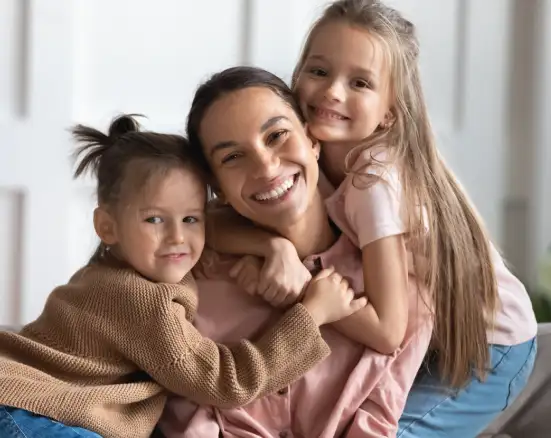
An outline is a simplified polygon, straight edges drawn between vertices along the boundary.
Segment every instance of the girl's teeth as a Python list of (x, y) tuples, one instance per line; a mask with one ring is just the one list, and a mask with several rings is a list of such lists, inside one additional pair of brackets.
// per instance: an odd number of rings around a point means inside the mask
[(318, 115), (322, 117), (335, 119), (339, 120), (343, 120), (346, 118), (344, 117), (339, 115), (325, 110), (319, 109), (317, 109), (317, 111)]

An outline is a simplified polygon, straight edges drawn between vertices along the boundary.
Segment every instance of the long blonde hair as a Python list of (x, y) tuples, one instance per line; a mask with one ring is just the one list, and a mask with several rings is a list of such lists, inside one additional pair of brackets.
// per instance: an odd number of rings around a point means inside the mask
[[(418, 68), (419, 45), (414, 25), (403, 17), (399, 12), (377, 0), (338, 0), (328, 6), (319, 20), (315, 22), (306, 40), (301, 56), (293, 74), (293, 88), (297, 83), (314, 37), (324, 25), (338, 21), (364, 29), (384, 45), (389, 58), (391, 88), (394, 104), (391, 109), (394, 119), (391, 126), (377, 130), (364, 142), (352, 151), (355, 157), (357, 152), (383, 145), (392, 145), (393, 158), (401, 163), (401, 178), (408, 215), (411, 241), (419, 243), (414, 254), (423, 255), (427, 262), (426, 275), (421, 279), (428, 287), (433, 301), (435, 324), (433, 343), (437, 351), (441, 375), (455, 388), (466, 384), (472, 375), (473, 368), (478, 376), (484, 377), (489, 361), (489, 353), (486, 331), (493, 323), (495, 311), (498, 305), (497, 284), (491, 257), (490, 240), (476, 211), (458, 182), (439, 154), (430, 124)], [(427, 211), (425, 217), (419, 214), (419, 205)], [(426, 225), (429, 230), (428, 236), (424, 231)]]

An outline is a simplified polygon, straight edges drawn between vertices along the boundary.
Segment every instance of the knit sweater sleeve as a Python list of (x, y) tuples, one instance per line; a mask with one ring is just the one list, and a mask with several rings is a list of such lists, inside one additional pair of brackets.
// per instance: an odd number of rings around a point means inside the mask
[[(142, 300), (135, 300), (129, 291), (129, 306), (125, 314), (132, 314), (133, 323), (131, 329), (134, 339), (130, 342), (121, 339), (120, 345), (125, 355), (161, 385), (170, 391), (185, 397), (197, 403), (225, 407), (232, 407), (245, 405), (257, 398), (290, 384), (327, 356), (330, 352), (309, 312), (300, 304), (295, 305), (273, 326), (254, 342), (245, 339), (233, 346), (220, 345), (201, 335), (191, 323), (196, 309), (195, 283), (191, 278), (180, 285), (155, 284), (159, 290), (137, 295)], [(130, 328), (129, 321), (121, 320), (120, 324)]]

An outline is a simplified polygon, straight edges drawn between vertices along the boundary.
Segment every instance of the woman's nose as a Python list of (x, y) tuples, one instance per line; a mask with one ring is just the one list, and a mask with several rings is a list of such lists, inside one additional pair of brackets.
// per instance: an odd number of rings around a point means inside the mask
[(271, 178), (277, 175), (277, 171), (280, 165), (280, 161), (276, 151), (272, 149), (268, 148), (263, 148), (258, 150), (255, 156), (253, 173), (255, 177), (260, 178)]

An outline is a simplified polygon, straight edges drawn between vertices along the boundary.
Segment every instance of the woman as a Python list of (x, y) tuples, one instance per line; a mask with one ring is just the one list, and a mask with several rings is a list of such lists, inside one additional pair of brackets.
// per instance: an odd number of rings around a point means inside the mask
[[(318, 171), (319, 144), (307, 135), (302, 115), (288, 87), (278, 77), (259, 69), (239, 67), (215, 75), (197, 91), (189, 117), (188, 132), (193, 147), (197, 148), (198, 156), (213, 179), (213, 186), (223, 201), (258, 227), (274, 232), (291, 242), (312, 273), (331, 264), (346, 278), (357, 293), (363, 291), (361, 252), (330, 222), (318, 186)], [(220, 431), (227, 436), (301, 436), (305, 437), (364, 436), (390, 436), (395, 434), (406, 397), (427, 350), (432, 332), (432, 322), (428, 309), (411, 293), (412, 302), (405, 339), (396, 355), (378, 354), (340, 333), (336, 326), (323, 329), (322, 335), (333, 351), (329, 357), (293, 384), (277, 393), (258, 400), (243, 408), (230, 410), (198, 409), (185, 400), (172, 398), (159, 425), (167, 436), (215, 437)], [(279, 312), (256, 297), (252, 297), (227, 282), (229, 271), (236, 260), (215, 255), (205, 258), (196, 273), (201, 293), (196, 325), (203, 334), (224, 342), (230, 342), (242, 336), (252, 337)]]

